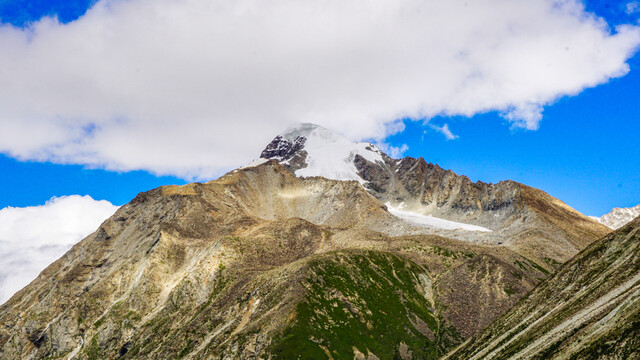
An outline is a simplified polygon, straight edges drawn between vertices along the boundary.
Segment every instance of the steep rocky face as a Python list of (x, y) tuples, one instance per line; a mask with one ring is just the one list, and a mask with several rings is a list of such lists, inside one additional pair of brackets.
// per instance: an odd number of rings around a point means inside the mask
[[(307, 359), (320, 354), (334, 358), (436, 358), (509, 308), (546, 275), (527, 259), (505, 248), (484, 246), (428, 235), (390, 237), (387, 233), (412, 229), (386, 211), (382, 204), (358, 183), (315, 178), (299, 179), (274, 161), (259, 166), (234, 171), (211, 183), (164, 187), (141, 194), (120, 209), (95, 232), (42, 272), (38, 278), (0, 307), (0, 358), (67, 358), (88, 359), (111, 358), (207, 358), (220, 359), (287, 358), (294, 345), (304, 350)], [(460, 315), (456, 309), (483, 302), (490, 297), (494, 305)], [(381, 338), (371, 338), (359, 330), (365, 329)]]
[[(542, 191), (513, 181), (503, 181), (497, 184), (470, 181), (466, 176), (462, 176), (419, 158), (406, 157), (398, 160), (389, 157), (372, 144), (352, 142), (321, 127), (311, 124), (303, 124), (288, 130), (276, 139), (262, 152), (262, 157), (277, 160), (298, 176), (320, 176), (341, 180), (356, 179), (375, 197), (393, 209), (489, 228), (494, 232), (481, 234), (460, 231), (445, 233), (431, 229), (433, 233), (467, 241), (508, 246), (536, 263), (548, 271), (552, 271), (560, 264), (576, 254), (591, 242), (605, 235), (610, 230)], [(285, 149), (286, 159), (269, 149)], [(347, 169), (343, 171), (333, 171), (328, 168)], [(340, 150), (326, 155), (333, 148)], [(323, 160), (314, 162), (315, 157)]]
[(640, 205), (636, 205), (638, 206), (627, 208), (615, 208), (610, 212), (604, 215), (599, 218), (595, 217), (591, 217), (595, 220), (613, 229), (617, 229), (625, 225), (640, 215)]
[(640, 217), (632, 222), (591, 245), (561, 268), (557, 273), (542, 283), (511, 310), (479, 335), (472, 338), (447, 358), (459, 359), (640, 359)]
[(259, 158), (272, 159), (276, 159), (279, 161), (286, 161), (291, 159), (298, 151), (303, 151), (304, 143), (306, 142), (306, 138), (302, 136), (298, 136), (292, 141), (287, 140), (281, 136), (276, 136), (272, 142), (264, 149)]

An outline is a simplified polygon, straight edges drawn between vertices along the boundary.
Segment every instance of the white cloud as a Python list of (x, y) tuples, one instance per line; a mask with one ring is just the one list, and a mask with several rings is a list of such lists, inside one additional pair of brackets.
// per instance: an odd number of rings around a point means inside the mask
[(376, 145), (377, 146), (389, 156), (395, 159), (402, 158), (405, 152), (409, 150), (409, 148), (407, 144), (403, 144), (400, 146), (393, 146), (387, 143), (381, 142), (377, 142)]
[(449, 128), (447, 123), (439, 127), (435, 125), (431, 124), (430, 127), (438, 132), (439, 132), (444, 135), (447, 140), (453, 140), (459, 138), (459, 136), (452, 133)]
[(632, 1), (626, 4), (625, 12), (629, 15), (636, 14), (634, 13), (640, 12), (640, 2), (636, 1)]
[(585, 12), (580, 0), (447, 0), (368, 1), (362, 0), (102, 0), (77, 21), (63, 25), (51, 18), (44, 19), (25, 30), (0, 26), (0, 151), (17, 158), (83, 164), (117, 170), (147, 169), (160, 174), (174, 174), (185, 177), (210, 177), (250, 161), (272, 137), (292, 122), (315, 122), (355, 139), (384, 139), (391, 123), (401, 118), (425, 119), (437, 115), (468, 115), (497, 110), (517, 126), (537, 129), (543, 107), (561, 96), (571, 95), (628, 73), (627, 60), (640, 44), (640, 29), (636, 26), (620, 26), (612, 33), (603, 20)]
[(53, 198), (43, 205), (19, 208), (9, 207), (0, 210), (0, 303), (4, 303), (16, 292), (33, 280), (44, 268), (64, 254), (71, 246), (97, 229), (102, 222), (116, 211), (118, 207), (105, 200), (97, 201), (88, 196), (71, 195)]

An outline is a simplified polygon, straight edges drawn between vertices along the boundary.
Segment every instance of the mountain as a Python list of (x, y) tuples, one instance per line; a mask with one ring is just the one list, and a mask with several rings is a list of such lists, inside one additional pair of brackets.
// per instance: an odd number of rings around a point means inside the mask
[[(590, 243), (609, 232), (608, 228), (581, 214), (564, 203), (540, 190), (512, 181), (503, 181), (497, 184), (470, 181), (468, 177), (459, 175), (419, 158), (392, 159), (371, 143), (355, 143), (320, 126), (312, 124), (299, 124), (290, 128), (272, 141), (253, 164), (258, 164), (269, 159), (278, 161), (297, 176), (319, 176), (331, 179), (359, 181), (374, 197), (386, 204), (391, 212), (408, 220), (420, 220), (432, 228), (431, 233), (437, 233), (444, 236), (477, 243), (506, 246), (535, 262), (545, 270), (552, 271), (561, 263), (569, 259)], [(481, 233), (464, 231), (435, 232), (434, 228), (441, 230), (453, 229), (492, 230)], [(454, 222), (449, 226), (438, 226), (438, 220)]]
[(535, 264), (506, 248), (478, 245), (431, 235), (390, 236), (377, 230), (411, 233), (412, 226), (385, 210), (385, 206), (355, 181), (344, 182), (317, 177), (298, 178), (273, 160), (260, 165), (237, 170), (206, 184), (195, 183), (183, 186), (166, 186), (141, 194), (122, 207), (95, 232), (42, 272), (39, 277), (0, 307), (0, 358), (171, 358), (257, 358), (290, 359), (294, 353), (308, 359), (330, 356), (334, 358), (437, 358), (465, 338), (478, 332), (534, 287), (545, 274)]
[(511, 310), (479, 335), (474, 337), (450, 355), (450, 359), (640, 359), (640, 217), (632, 222), (592, 244), (537, 287)]
[(436, 359), (492, 324), (561, 263), (610, 230), (543, 192), (511, 181), (494, 184), (477, 183), (416, 158), (392, 159), (370, 143), (353, 143), (316, 125), (302, 124), (275, 138), (255, 162), (210, 182), (158, 188), (138, 195), (4, 304), (0, 308), (0, 358), (37, 358), (98, 359), (103, 358), (210, 359)]
[(640, 215), (640, 205), (636, 205), (638, 206), (627, 208), (615, 208), (610, 212), (604, 215), (599, 218), (595, 217), (591, 217), (595, 220), (613, 229), (617, 229), (625, 225)]

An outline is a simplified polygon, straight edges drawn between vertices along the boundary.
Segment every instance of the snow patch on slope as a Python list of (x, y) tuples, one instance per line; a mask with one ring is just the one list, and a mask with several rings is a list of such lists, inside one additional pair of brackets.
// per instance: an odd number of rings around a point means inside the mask
[(304, 149), (307, 153), (306, 161), (307, 166), (296, 171), (295, 175), (305, 177), (318, 176), (338, 180), (355, 180), (361, 183), (365, 182), (359, 175), (354, 163), (355, 156), (359, 155), (371, 162), (383, 162), (382, 151), (374, 145), (369, 143), (354, 143), (346, 138), (318, 125), (305, 123), (296, 125), (286, 130), (282, 137), (292, 142), (300, 135), (306, 138)]
[(392, 207), (390, 204), (386, 204), (389, 212), (395, 216), (413, 225), (438, 229), (449, 230), (461, 230), (472, 231), (491, 232), (491, 230), (483, 227), (469, 224), (451, 221), (431, 216), (432, 215), (423, 215), (418, 213), (402, 210), (399, 208)]

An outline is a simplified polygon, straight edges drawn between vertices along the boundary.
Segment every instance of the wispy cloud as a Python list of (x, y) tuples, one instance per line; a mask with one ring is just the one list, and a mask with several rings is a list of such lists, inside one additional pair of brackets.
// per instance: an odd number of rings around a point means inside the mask
[(453, 140), (459, 138), (459, 136), (452, 133), (449, 128), (447, 123), (441, 126), (440, 127), (432, 124), (428, 125), (434, 130), (444, 135), (447, 140)]
[(326, 1), (270, 0), (101, 0), (79, 20), (63, 25), (48, 17), (23, 30), (0, 25), (0, 151), (17, 158), (83, 164), (117, 170), (145, 169), (160, 174), (205, 178), (250, 161), (272, 137), (292, 122), (315, 122), (354, 139), (385, 139), (390, 124), (401, 118), (423, 119), (439, 115), (470, 115), (495, 110), (517, 126), (536, 130), (544, 106), (562, 96), (573, 95), (630, 71), (626, 62), (640, 44), (640, 29), (636, 26), (619, 26), (613, 34), (602, 19), (586, 14), (581, 0), (498, 0), (400, 1), (330, 0)]
[(636, 1), (632, 1), (628, 3), (627, 3), (625, 8), (625, 12), (629, 15), (631, 15), (640, 12), (640, 2)]
[(376, 147), (377, 146), (388, 155), (392, 158), (396, 159), (401, 158), (403, 157), (405, 152), (409, 150), (409, 148), (407, 144), (403, 144), (399, 146), (393, 146), (387, 143), (381, 142), (376, 143)]
[(73, 196), (55, 197), (43, 205), (19, 208), (9, 207), (0, 210), (0, 278), (0, 303), (4, 303), (16, 292), (33, 280), (44, 268), (64, 254), (71, 246), (97, 229), (101, 222), (114, 213), (118, 207), (113, 205), (107, 201), (97, 201), (88, 196), (71, 195)]

